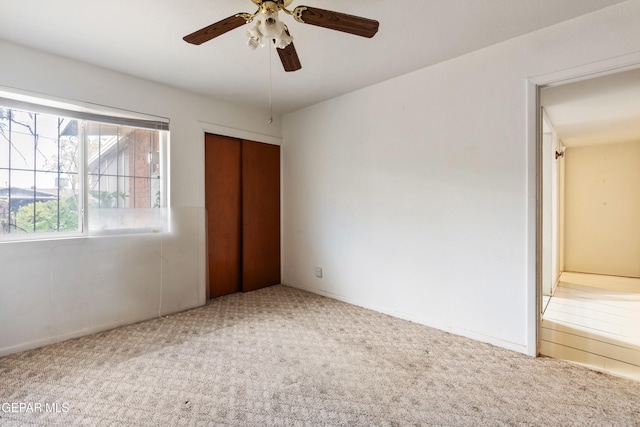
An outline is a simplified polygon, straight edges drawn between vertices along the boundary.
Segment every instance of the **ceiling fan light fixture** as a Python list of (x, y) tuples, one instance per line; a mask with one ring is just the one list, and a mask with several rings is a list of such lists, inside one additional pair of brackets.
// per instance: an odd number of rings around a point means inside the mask
[(249, 35), (249, 37), (247, 41), (247, 45), (249, 48), (249, 49), (253, 51), (257, 49), (257, 47), (262, 46), (261, 41), (260, 39), (253, 37)]
[(259, 46), (264, 46), (264, 40), (272, 40), (276, 47), (282, 49), (286, 48), (294, 39), (288, 33), (285, 25), (279, 20), (277, 11), (273, 11), (266, 9), (261, 15), (255, 18), (255, 23), (254, 27), (246, 32), (248, 39), (247, 44), (250, 49), (254, 50)]

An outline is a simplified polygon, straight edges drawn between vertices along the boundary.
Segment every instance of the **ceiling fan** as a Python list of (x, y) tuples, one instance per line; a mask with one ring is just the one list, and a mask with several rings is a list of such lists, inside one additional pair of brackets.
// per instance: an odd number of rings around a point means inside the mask
[(296, 21), (369, 38), (373, 37), (378, 32), (379, 22), (374, 20), (332, 11), (305, 6), (299, 6), (292, 10), (286, 9), (294, 0), (250, 0), (258, 6), (258, 10), (254, 13), (238, 13), (192, 33), (182, 38), (188, 43), (199, 45), (243, 25), (256, 21), (256, 25), (251, 30), (247, 30), (248, 40), (247, 44), (252, 50), (263, 45), (263, 40), (271, 40), (278, 49), (277, 50), (285, 71), (295, 71), (302, 68), (290, 34), (286, 25), (279, 20), (277, 12), (281, 11), (292, 16)]

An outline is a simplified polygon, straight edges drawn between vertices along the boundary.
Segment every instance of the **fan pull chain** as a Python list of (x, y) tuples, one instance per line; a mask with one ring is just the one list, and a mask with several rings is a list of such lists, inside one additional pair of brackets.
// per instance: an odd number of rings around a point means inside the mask
[(272, 46), (269, 46), (269, 114), (270, 118), (269, 119), (268, 124), (271, 124), (273, 121), (272, 104)]

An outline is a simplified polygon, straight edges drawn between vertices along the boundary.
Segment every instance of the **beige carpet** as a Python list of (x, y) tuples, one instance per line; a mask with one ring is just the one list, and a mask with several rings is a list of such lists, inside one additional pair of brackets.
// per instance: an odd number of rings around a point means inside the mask
[(0, 425), (195, 425), (272, 426), (324, 425), (331, 426), (477, 425), (535, 426), (640, 426), (640, 384), (551, 359), (536, 359), (284, 286), (276, 286), (264, 290), (219, 298), (206, 306), (163, 319), (157, 319), (7, 357), (0, 359)]

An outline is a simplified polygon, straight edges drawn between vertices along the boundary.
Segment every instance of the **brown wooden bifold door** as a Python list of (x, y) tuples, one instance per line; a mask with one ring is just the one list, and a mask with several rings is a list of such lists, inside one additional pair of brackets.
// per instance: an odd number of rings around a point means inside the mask
[(206, 134), (205, 143), (205, 204), (207, 212), (207, 234), (209, 281), (209, 292), (211, 298), (236, 292), (241, 290), (241, 179), (241, 144), (239, 140), (210, 134)]
[(242, 140), (242, 175), (243, 237), (242, 254), (243, 264), (242, 273), (243, 291), (249, 291), (280, 283), (280, 146)]
[(240, 291), (249, 291), (280, 283), (280, 146), (271, 145), (215, 135), (205, 134), (205, 204), (207, 212), (207, 231), (209, 294), (211, 298)]

